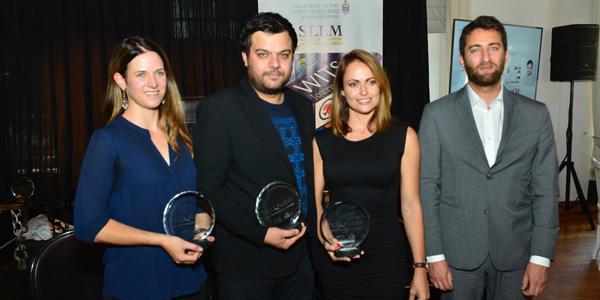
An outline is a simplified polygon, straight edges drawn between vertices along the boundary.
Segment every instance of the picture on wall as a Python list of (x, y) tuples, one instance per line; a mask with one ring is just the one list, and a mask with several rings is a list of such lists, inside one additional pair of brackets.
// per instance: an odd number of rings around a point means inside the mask
[[(540, 27), (535, 27), (504, 24), (507, 35), (508, 50), (509, 56), (507, 60), (502, 78), (502, 82), (506, 88), (516, 93), (535, 99), (536, 95), (539, 68), (541, 45), (543, 29)], [(462, 30), (470, 21), (461, 19), (455, 19), (453, 27), (453, 43), (451, 60), (450, 81), (450, 93), (454, 92), (462, 88), (467, 82), (466, 74), (459, 62), (459, 41)]]

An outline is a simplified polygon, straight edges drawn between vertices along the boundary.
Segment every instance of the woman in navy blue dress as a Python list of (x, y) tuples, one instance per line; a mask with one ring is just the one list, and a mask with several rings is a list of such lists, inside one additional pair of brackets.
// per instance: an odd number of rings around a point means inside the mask
[(106, 100), (113, 111), (108, 124), (93, 133), (84, 158), (76, 194), (74, 214), (76, 236), (84, 241), (108, 244), (104, 259), (105, 268), (103, 293), (105, 298), (132, 299), (169, 299), (198, 292), (206, 278), (206, 272), (198, 261), (203, 252), (202, 248), (177, 237), (165, 235), (162, 224), (162, 211), (170, 198), (181, 191), (195, 190), (196, 172), (191, 155), (191, 142), (184, 124), (181, 98), (170, 65), (164, 52), (154, 41), (140, 37), (131, 37), (123, 40), (109, 62)]

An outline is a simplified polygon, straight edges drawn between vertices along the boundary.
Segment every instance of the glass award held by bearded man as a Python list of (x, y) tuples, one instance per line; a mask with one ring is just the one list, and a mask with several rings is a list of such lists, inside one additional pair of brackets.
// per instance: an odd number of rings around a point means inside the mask
[(297, 191), (294, 186), (288, 183), (280, 181), (275, 181), (266, 185), (259, 193), (256, 199), (255, 211), (258, 222), (262, 225), (268, 227), (276, 227), (284, 229), (299, 228), (299, 221), (301, 213), (301, 199)]

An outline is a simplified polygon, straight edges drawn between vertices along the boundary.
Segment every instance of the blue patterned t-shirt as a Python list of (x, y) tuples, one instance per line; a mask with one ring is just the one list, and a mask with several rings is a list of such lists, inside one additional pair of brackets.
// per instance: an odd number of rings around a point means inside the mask
[(284, 147), (288, 155), (288, 158), (293, 168), (299, 192), (301, 198), (302, 216), (306, 216), (308, 204), (307, 194), (306, 177), (304, 164), (305, 158), (302, 148), (302, 140), (298, 133), (297, 124), (293, 110), (290, 104), (284, 99), (283, 103), (279, 105), (273, 104), (263, 101), (262, 102), (271, 117), (272, 123), (278, 132)]

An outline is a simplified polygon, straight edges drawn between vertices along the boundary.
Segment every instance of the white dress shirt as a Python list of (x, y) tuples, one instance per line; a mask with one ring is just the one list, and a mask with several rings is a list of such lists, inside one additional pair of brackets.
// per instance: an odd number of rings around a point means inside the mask
[(478, 133), (485, 152), (489, 167), (491, 168), (494, 164), (496, 160), (497, 153), (501, 139), (504, 111), (503, 92), (503, 88), (502, 86), (500, 92), (496, 97), (489, 105), (475, 93), (471, 87), (467, 84), (467, 89), (472, 110)]
[[(503, 85), (499, 93), (489, 105), (475, 93), (475, 92), (467, 83), (467, 89), (470, 102), (478, 133), (483, 146), (488, 164), (490, 168), (495, 164), (496, 158), (502, 135), (502, 131), (504, 112)], [(550, 266), (550, 259), (541, 256), (532, 255), (529, 262), (548, 267)], [(443, 253), (438, 255), (428, 256), (426, 260), (430, 263), (445, 260)]]

